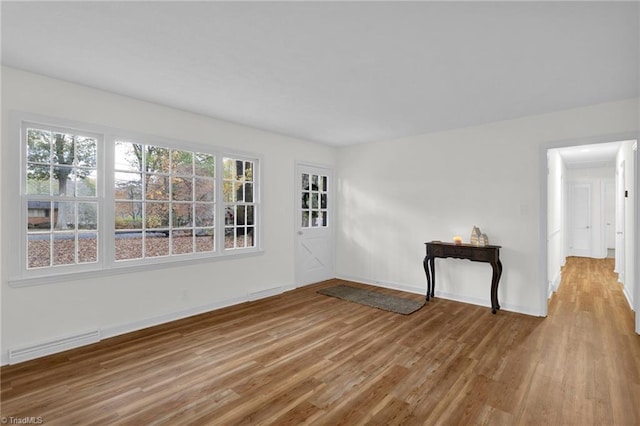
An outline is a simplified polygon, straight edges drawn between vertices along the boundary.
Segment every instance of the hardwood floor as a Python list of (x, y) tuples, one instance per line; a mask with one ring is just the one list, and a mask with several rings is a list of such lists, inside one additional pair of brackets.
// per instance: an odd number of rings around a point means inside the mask
[[(407, 317), (317, 294), (317, 290), (341, 282), (332, 280), (273, 297), (224, 309), (104, 341), (97, 344), (1, 369), (1, 416), (41, 417), (45, 424), (71, 425), (144, 424), (247, 424), (390, 425), (441, 424), (445, 425), (588, 424), (640, 425), (640, 336), (633, 333), (633, 315), (613, 274), (613, 259), (570, 258), (564, 269), (562, 286), (550, 302), (548, 318), (544, 319), (502, 311), (492, 316), (490, 309), (436, 298), (417, 312)], [(422, 296), (381, 289), (374, 290), (421, 300)]]

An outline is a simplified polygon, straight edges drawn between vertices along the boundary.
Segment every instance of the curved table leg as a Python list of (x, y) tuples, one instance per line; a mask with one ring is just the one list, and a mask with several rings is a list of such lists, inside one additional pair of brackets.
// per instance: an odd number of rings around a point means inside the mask
[(428, 301), (430, 300), (431, 284), (431, 278), (429, 270), (429, 258), (425, 256), (423, 263), (424, 270), (426, 275), (427, 282), (426, 299)]
[(502, 264), (499, 259), (496, 263), (491, 263), (493, 271), (491, 291), (491, 295), (492, 313), (495, 314), (500, 307), (498, 300), (498, 296), (497, 294), (499, 281), (502, 273)]
[(430, 260), (431, 281), (431, 298), (434, 298), (435, 286), (436, 277), (435, 272), (435, 257), (431, 257)]

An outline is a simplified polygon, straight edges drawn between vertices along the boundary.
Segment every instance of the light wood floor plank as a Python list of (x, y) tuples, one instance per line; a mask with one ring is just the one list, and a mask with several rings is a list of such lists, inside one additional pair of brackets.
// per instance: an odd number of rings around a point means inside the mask
[[(411, 316), (399, 315), (317, 294), (319, 289), (346, 282), (330, 280), (270, 298), (251, 302), (113, 338), (83, 348), (0, 369), (1, 416), (10, 417), (40, 417), (50, 425), (178, 425), (182, 424), (247, 425), (439, 425), (640, 424), (640, 337), (633, 332), (634, 319), (614, 274), (612, 259), (569, 258), (563, 270), (561, 287), (549, 303), (549, 316), (543, 319), (504, 311), (492, 316), (490, 309), (436, 298)], [(380, 292), (420, 300), (423, 296), (376, 288)], [(372, 288), (362, 284), (348, 283), (357, 287)]]

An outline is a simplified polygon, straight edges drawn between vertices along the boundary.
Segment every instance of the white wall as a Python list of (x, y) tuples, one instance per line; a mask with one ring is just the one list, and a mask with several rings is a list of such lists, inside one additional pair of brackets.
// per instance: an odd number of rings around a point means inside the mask
[[(20, 288), (14, 288), (8, 285), (8, 266), (3, 255), (1, 264), (2, 320), (1, 352), (4, 364), (9, 349), (30, 345), (94, 329), (102, 329), (105, 335), (111, 335), (230, 303), (246, 300), (248, 294), (272, 289), (276, 292), (294, 286), (294, 239), (293, 226), (294, 168), (296, 160), (331, 165), (335, 164), (336, 149), (245, 127), (133, 99), (8, 68), (2, 68), (2, 171), (1, 176), (2, 199), (0, 235), (5, 236), (14, 223), (12, 219), (19, 211), (8, 189), (17, 184), (14, 177), (9, 174), (7, 166), (16, 160), (5, 155), (8, 145), (18, 142), (9, 138), (8, 120), (10, 111), (15, 110), (106, 126), (200, 144), (208, 144), (251, 152), (263, 156), (263, 239), (264, 254), (246, 258), (74, 281)], [(14, 242), (2, 237), (1, 253), (13, 249)]]
[[(426, 285), (422, 264), (425, 240), (450, 240), (455, 235), (463, 235), (466, 241), (473, 225), (477, 225), (488, 234), (491, 243), (502, 245), (501, 257), (505, 267), (499, 289), (500, 302), (504, 309), (537, 315), (546, 315), (546, 301), (547, 277), (542, 258), (541, 223), (546, 227), (546, 201), (542, 202), (543, 179), (541, 162), (546, 160), (546, 147), (565, 140), (582, 140), (623, 133), (638, 132), (637, 99), (628, 100), (461, 129), (344, 148), (339, 151), (338, 168), (339, 201), (338, 205), (337, 270), (338, 276), (424, 293)], [(436, 296), (451, 298), (489, 306), (491, 268), (484, 264), (448, 259), (437, 261)], [(617, 139), (603, 138), (602, 142)]]
[(566, 168), (558, 150), (549, 150), (547, 160), (548, 169), (547, 182), (548, 209), (547, 210), (547, 241), (548, 253), (547, 267), (548, 294), (550, 297), (552, 291), (556, 291), (559, 285), (561, 277), (561, 268), (564, 264), (565, 258), (564, 240), (565, 236), (564, 216), (565, 208), (565, 193), (564, 180), (566, 172)]

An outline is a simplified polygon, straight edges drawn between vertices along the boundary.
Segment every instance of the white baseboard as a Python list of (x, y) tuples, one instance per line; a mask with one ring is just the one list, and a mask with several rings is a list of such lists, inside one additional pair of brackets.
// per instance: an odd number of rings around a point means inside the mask
[[(412, 293), (426, 295), (426, 285), (422, 288), (384, 281), (370, 280), (352, 276), (342, 275), (337, 278), (360, 283)], [(454, 301), (487, 307), (491, 307), (490, 301), (482, 299), (444, 292), (436, 291), (434, 296), (441, 298)], [(523, 306), (506, 303), (500, 303), (501, 309), (507, 311), (533, 316), (542, 317), (542, 313)]]
[(628, 288), (623, 284), (621, 284), (622, 286), (623, 294), (624, 294), (627, 301), (631, 310), (634, 311), (633, 297), (631, 295)]
[(385, 288), (417, 294), (421, 294), (426, 295), (426, 285), (422, 287), (409, 286), (401, 284), (391, 282), (376, 280), (370, 280), (359, 277), (357, 277), (346, 275), (340, 275), (336, 277), (343, 280), (361, 283), (380, 287)]
[(284, 292), (284, 288), (280, 286), (273, 288), (255, 291), (250, 291), (248, 294), (248, 300), (251, 301), (257, 300), (281, 294)]

